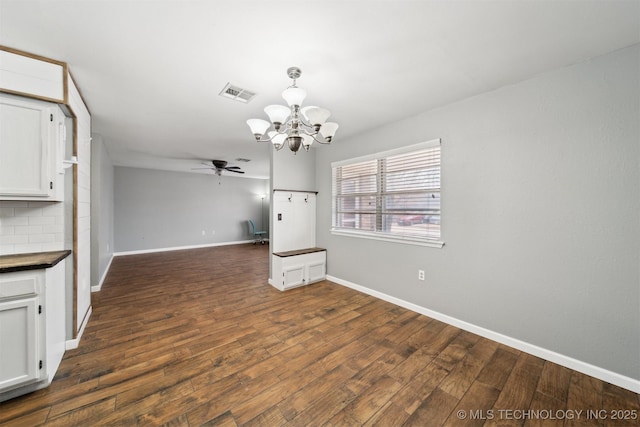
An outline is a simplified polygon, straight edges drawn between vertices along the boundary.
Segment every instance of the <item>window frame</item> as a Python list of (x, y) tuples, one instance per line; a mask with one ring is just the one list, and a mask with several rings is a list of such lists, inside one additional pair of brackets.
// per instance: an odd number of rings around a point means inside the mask
[[(332, 235), (352, 237), (430, 247), (441, 248), (445, 245), (442, 239), (442, 227), (438, 238), (423, 237), (412, 235), (393, 234), (388, 232), (378, 231), (371, 231), (358, 229), (342, 228), (336, 226), (337, 216), (337, 203), (336, 168), (352, 165), (369, 161), (374, 161), (379, 162), (383, 160), (394, 156), (403, 155), (436, 147), (441, 147), (441, 139), (439, 138), (420, 143), (349, 159), (333, 162), (331, 164), (332, 174), (332, 183), (331, 232)], [(382, 215), (376, 206), (375, 221), (377, 223), (382, 222)], [(442, 158), (440, 158), (440, 185), (439, 189), (440, 195), (442, 188)], [(379, 183), (385, 171), (379, 169), (376, 173), (376, 179)], [(442, 207), (440, 207), (440, 226), (442, 226)]]

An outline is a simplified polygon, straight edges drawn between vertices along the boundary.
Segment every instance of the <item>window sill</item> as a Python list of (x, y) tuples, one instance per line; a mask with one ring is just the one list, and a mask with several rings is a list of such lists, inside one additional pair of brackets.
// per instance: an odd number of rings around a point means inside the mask
[(384, 235), (383, 234), (358, 231), (354, 231), (339, 229), (331, 229), (331, 234), (334, 235), (352, 237), (360, 238), (383, 241), (397, 243), (437, 248), (442, 248), (446, 242), (441, 241), (420, 239), (419, 238)]

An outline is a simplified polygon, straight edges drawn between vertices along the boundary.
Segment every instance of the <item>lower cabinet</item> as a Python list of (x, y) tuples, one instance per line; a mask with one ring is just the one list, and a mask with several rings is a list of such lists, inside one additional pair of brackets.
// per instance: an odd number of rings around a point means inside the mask
[(309, 248), (303, 250), (274, 253), (273, 262), (273, 282), (274, 286), (281, 290), (284, 290), (324, 280), (326, 275), (326, 250), (319, 248)]
[(0, 302), (0, 341), (3, 347), (0, 351), (2, 363), (0, 365), (0, 389), (8, 389), (18, 385), (29, 383), (40, 379), (41, 371), (39, 365), (43, 358), (41, 341), (39, 335), (40, 330), (38, 313), (40, 298), (35, 296), (13, 301)]
[(0, 402), (22, 394), (48, 386), (52, 380), (64, 354), (66, 334), (65, 327), (65, 284), (64, 262), (50, 268), (0, 274)]

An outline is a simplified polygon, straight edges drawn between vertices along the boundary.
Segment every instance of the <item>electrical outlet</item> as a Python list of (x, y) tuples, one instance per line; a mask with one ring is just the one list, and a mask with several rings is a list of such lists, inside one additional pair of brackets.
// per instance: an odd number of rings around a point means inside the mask
[(205, 230), (202, 230), (202, 236), (205, 236)]
[(425, 271), (423, 270), (418, 270), (418, 280), (424, 281), (425, 279)]

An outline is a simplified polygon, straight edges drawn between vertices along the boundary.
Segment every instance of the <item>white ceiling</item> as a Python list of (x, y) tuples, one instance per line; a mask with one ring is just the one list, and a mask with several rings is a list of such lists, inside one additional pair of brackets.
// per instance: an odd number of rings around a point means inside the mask
[[(334, 145), (362, 131), (577, 62), (640, 42), (640, 1), (403, 1), (342, 1), (149, 0), (145, 1), (61, 0), (0, 0), (0, 44), (67, 62), (93, 115), (93, 133), (101, 136), (115, 165), (186, 171), (201, 164), (199, 159), (224, 159), (235, 165), (239, 156), (253, 161), (239, 164), (252, 177), (269, 177), (269, 143), (257, 144), (245, 123), (248, 118), (266, 118), (262, 110), (268, 104), (283, 103), (279, 95), (290, 83), (285, 70), (294, 65), (304, 71), (297, 84), (309, 93), (304, 105), (318, 105), (332, 110), (331, 120), (340, 123)], [(248, 105), (217, 96), (227, 82), (259, 93)]]

